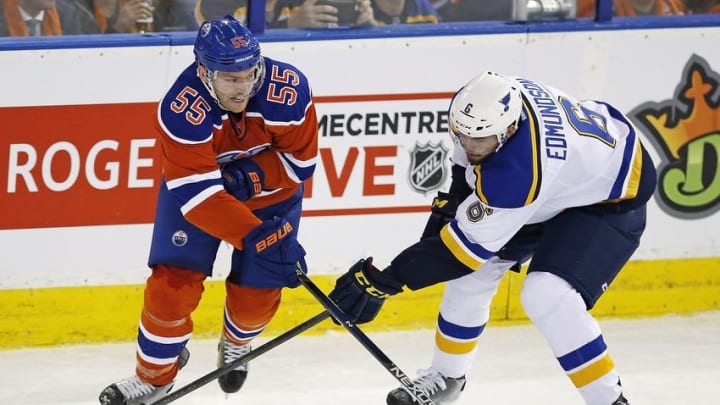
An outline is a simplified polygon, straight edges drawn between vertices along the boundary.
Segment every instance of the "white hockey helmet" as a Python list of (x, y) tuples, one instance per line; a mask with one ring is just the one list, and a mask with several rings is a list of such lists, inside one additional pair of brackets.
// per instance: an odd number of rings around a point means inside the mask
[(451, 103), (449, 113), (449, 123), (451, 132), (455, 135), (459, 134), (474, 138), (497, 137), (499, 143), (498, 150), (507, 140), (506, 134), (508, 127), (518, 124), (522, 113), (522, 101), (519, 89), (503, 76), (493, 72), (486, 72), (469, 81), (466, 85), (457, 92)]

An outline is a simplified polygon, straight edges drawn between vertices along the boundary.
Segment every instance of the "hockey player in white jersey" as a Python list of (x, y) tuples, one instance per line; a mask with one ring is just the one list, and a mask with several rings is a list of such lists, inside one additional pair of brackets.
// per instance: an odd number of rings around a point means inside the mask
[[(421, 240), (398, 254), (382, 272), (375, 267), (371, 258), (360, 260), (338, 280), (330, 296), (357, 324), (374, 320), (386, 297), (401, 292), (404, 286), (414, 290), (447, 281), (439, 312), (432, 364), (413, 381), (438, 405), (457, 400), (464, 387), (466, 375), (474, 359), (479, 338), (489, 318), (490, 303), (505, 272), (532, 258), (520, 295), (524, 311), (545, 338), (562, 369), (589, 405), (628, 405), (598, 322), (588, 313), (637, 248), (646, 223), (646, 203), (655, 191), (656, 175), (653, 163), (641, 144), (637, 131), (625, 116), (609, 104), (598, 101), (579, 100), (540, 82), (485, 72), (472, 80), (457, 92), (450, 105), (449, 128), (455, 143), (453, 158), (453, 178), (449, 193), (439, 193)], [(402, 387), (388, 393), (387, 405), (400, 405), (416, 403)]]

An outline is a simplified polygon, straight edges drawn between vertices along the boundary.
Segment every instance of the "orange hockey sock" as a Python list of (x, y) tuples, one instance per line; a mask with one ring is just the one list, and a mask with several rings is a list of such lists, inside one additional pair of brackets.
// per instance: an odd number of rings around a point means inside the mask
[(204, 289), (203, 282), (206, 276), (202, 273), (167, 265), (156, 265), (147, 281), (144, 296), (144, 306), (142, 311), (138, 334), (138, 344), (136, 373), (143, 380), (156, 385), (163, 385), (173, 381), (178, 370), (177, 360), (180, 353), (189, 339), (193, 329), (191, 314), (197, 307)]
[(226, 281), (226, 287), (227, 295), (226, 300), (223, 332), (226, 339), (233, 343), (243, 345), (259, 335), (275, 314), (279, 306), (281, 298), (281, 289), (257, 288), (242, 286)]

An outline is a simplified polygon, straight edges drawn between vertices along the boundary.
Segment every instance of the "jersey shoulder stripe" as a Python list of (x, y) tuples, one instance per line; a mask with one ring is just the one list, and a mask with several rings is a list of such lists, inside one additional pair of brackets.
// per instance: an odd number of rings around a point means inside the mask
[(183, 71), (161, 101), (158, 108), (158, 122), (163, 131), (174, 141), (184, 144), (197, 144), (207, 142), (212, 138), (213, 128), (221, 126), (223, 113), (196, 73), (197, 65), (193, 63)]
[(299, 183), (309, 178), (313, 175), (315, 169), (316, 161), (315, 157), (308, 160), (302, 161), (295, 158), (291, 153), (279, 153), (282, 163), (285, 168), (288, 175), (294, 182)]
[(642, 171), (642, 150), (639, 140), (632, 124), (627, 121), (622, 113), (613, 107), (605, 103), (597, 102), (606, 106), (611, 117), (626, 123), (629, 130), (628, 134), (625, 140), (625, 144), (621, 166), (608, 198), (610, 201), (634, 198), (638, 193), (640, 182), (640, 175)]
[(289, 124), (294, 125), (301, 125), (312, 102), (312, 95), (308, 80), (302, 72), (292, 65), (265, 57), (264, 59), (266, 72), (263, 84), (258, 92), (249, 103), (246, 112), (249, 117), (261, 117), (269, 125), (284, 126)]
[(521, 121), (518, 130), (498, 152), (474, 168), (477, 197), (485, 204), (492, 207), (505, 208), (519, 208), (529, 205), (537, 199), (540, 191), (542, 175), (542, 162), (540, 154), (541, 139), (538, 118), (530, 107), (527, 99), (523, 96), (523, 112), (525, 119)]

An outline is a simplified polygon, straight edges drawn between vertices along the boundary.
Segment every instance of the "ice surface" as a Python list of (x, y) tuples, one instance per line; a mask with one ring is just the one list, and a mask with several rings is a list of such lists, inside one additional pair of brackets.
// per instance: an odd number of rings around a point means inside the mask
[[(387, 392), (399, 384), (348, 332), (334, 332), (320, 336), (299, 336), (259, 357), (250, 364), (250, 374), (243, 391), (226, 397), (214, 381), (178, 400), (176, 404), (315, 405), (383, 405)], [(634, 405), (720, 405), (720, 312), (712, 311), (689, 316), (666, 316), (662, 318), (600, 321), (611, 354), (621, 375), (626, 394)], [(0, 404), (97, 404), (98, 393), (108, 384), (131, 375), (134, 367), (134, 343), (68, 346), (49, 349), (29, 349), (0, 352)], [(468, 376), (468, 385), (457, 405), (492, 405), (583, 404), (582, 400), (553, 358), (541, 335), (530, 325), (514, 326), (489, 326), (484, 332), (473, 368)], [(421, 330), (409, 332), (389, 332), (368, 334), (372, 339), (406, 374), (413, 377), (417, 369), (428, 367), (432, 353), (434, 330)], [(178, 376), (177, 387), (183, 386), (212, 370), (216, 360), (216, 340), (191, 340), (188, 346), (191, 356), (189, 364)]]

